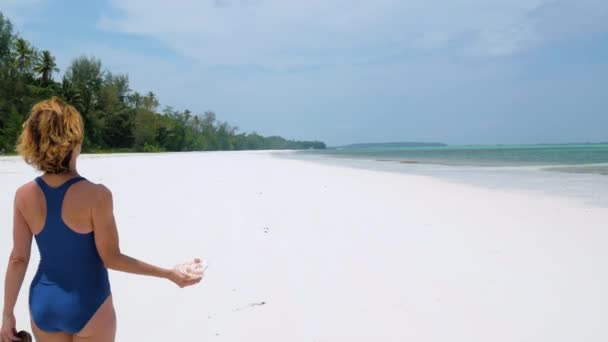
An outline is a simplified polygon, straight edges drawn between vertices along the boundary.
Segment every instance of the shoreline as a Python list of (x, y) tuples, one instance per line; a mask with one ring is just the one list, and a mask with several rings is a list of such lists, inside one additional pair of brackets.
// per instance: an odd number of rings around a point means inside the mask
[[(447, 165), (424, 163), (401, 163), (391, 160), (382, 160), (318, 154), (301, 154), (296, 151), (291, 153), (272, 153), (278, 158), (298, 160), (325, 165), (339, 166), (358, 169), (409, 175), (418, 175), (431, 177), (451, 182), (489, 189), (495, 189), (533, 194), (543, 193), (549, 196), (572, 198), (602, 207), (608, 207), (608, 177), (595, 173), (585, 173), (549, 170), (552, 166), (532, 166), (528, 165), (516, 166), (481, 166)], [(599, 165), (608, 167), (607, 163), (588, 165), (592, 167)], [(577, 167), (568, 164), (566, 167)]]
[[(481, 166), (447, 165), (424, 163), (403, 163), (393, 160), (384, 160), (360, 158), (350, 158), (346, 156), (338, 156), (310, 153), (301, 153), (301, 150), (249, 150), (247, 151), (193, 151), (171, 152), (136, 152), (114, 153), (89, 153), (81, 155), (81, 159), (107, 158), (141, 156), (145, 157), (183, 155), (204, 155), (239, 154), (268, 155), (278, 159), (296, 160), (324, 165), (335, 166), (355, 169), (411, 175), (424, 176), (455, 183), (488, 189), (494, 189), (524, 193), (532, 195), (542, 194), (579, 200), (600, 207), (608, 207), (608, 176), (596, 173), (585, 173), (551, 170), (557, 168), (573, 168), (580, 167), (575, 165), (533, 166), (528, 165), (514, 166)], [(0, 156), (0, 161), (4, 160), (17, 162), (21, 162), (21, 158), (17, 155), (10, 156)], [(582, 167), (608, 167), (607, 163), (585, 165)]]

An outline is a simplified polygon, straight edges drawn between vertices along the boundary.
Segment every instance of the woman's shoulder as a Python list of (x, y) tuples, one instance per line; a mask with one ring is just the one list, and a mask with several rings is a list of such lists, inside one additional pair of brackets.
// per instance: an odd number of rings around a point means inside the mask
[(25, 183), (18, 187), (15, 192), (15, 202), (20, 202), (27, 199), (29, 197), (36, 193), (38, 191), (40, 191), (39, 188), (34, 180)]
[(100, 201), (105, 199), (111, 193), (108, 187), (101, 183), (96, 183), (84, 177), (82, 180), (75, 183), (70, 186), (74, 188), (75, 196), (80, 199), (92, 205), (94, 205)]
[(108, 186), (102, 183), (95, 183), (87, 180), (87, 181), (90, 191), (92, 191), (94, 197), (96, 202), (98, 203), (111, 202), (112, 200), (112, 193)]
[(16, 191), (17, 194), (21, 194), (27, 192), (35, 190), (38, 187), (35, 181), (33, 180), (31, 180), (27, 182), (18, 187)]
[(101, 183), (96, 183), (87, 179), (76, 183), (75, 185), (79, 187), (79, 189), (75, 189), (78, 194), (76, 194), (76, 197), (81, 199), (84, 206), (88, 206), (92, 208), (98, 208), (102, 207), (111, 206), (112, 200), (112, 195), (110, 189), (105, 185)]

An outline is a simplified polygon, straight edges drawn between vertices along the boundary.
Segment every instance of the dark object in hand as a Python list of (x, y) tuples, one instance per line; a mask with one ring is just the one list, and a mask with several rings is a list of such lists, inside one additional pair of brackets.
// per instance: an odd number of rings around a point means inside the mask
[(22, 342), (33, 342), (32, 336), (27, 332), (25, 331), (19, 331), (16, 336), (21, 339)]

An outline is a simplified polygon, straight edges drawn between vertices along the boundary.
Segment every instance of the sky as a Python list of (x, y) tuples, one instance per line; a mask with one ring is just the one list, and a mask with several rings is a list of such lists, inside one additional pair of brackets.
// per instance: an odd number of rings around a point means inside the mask
[(108, 71), (128, 74), (133, 91), (154, 91), (163, 105), (200, 113), (212, 109), (219, 118), (244, 130), (296, 139), (319, 139), (333, 146), (358, 142), (421, 141), (455, 144), (504, 144), (608, 141), (608, 0), (193, 0), (0, 0), (0, 10), (12, 20), (18, 32), (40, 49), (49, 49), (56, 57), (62, 73), (76, 56), (97, 56)]

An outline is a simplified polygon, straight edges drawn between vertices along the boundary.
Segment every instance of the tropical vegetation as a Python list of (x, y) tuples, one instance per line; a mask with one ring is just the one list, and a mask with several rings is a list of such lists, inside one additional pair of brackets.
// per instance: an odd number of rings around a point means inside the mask
[(182, 111), (169, 107), (159, 109), (160, 103), (156, 94), (152, 91), (140, 92), (130, 89), (128, 75), (114, 73), (103, 68), (101, 61), (94, 57), (81, 56), (74, 59), (64, 72), (60, 80), (56, 79), (59, 71), (55, 58), (49, 50), (40, 51), (24, 38), (16, 34), (10, 20), (0, 12), (0, 153), (13, 153), (22, 125), (32, 105), (41, 100), (54, 96), (58, 96), (76, 107), (82, 114), (85, 124), (85, 134), (84, 151), (141, 151), (145, 152), (170, 151), (244, 150), (251, 149), (325, 149), (325, 144), (318, 141), (295, 141), (276, 136), (267, 137), (254, 133), (239, 132), (237, 128), (219, 120), (214, 112), (194, 113), (187, 109)]

